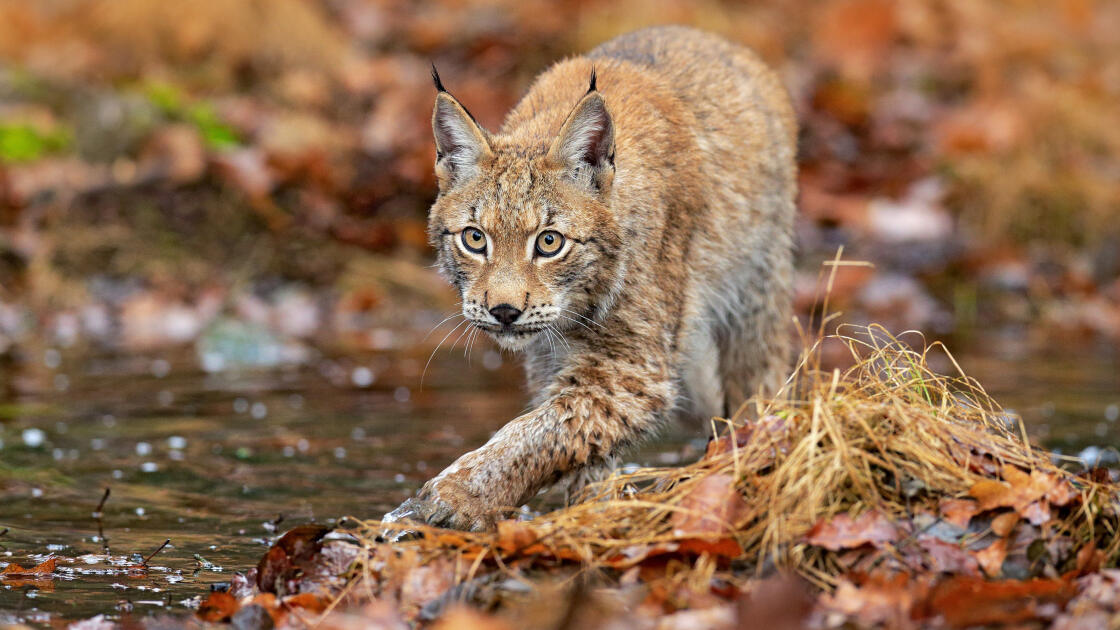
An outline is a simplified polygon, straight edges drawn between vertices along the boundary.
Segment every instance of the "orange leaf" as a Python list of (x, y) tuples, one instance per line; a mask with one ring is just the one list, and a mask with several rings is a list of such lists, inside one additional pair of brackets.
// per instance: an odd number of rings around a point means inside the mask
[(929, 602), (933, 613), (942, 615), (949, 626), (957, 628), (1018, 623), (1040, 617), (1045, 611), (1046, 606), (1052, 604), (1064, 605), (1073, 595), (1076, 589), (1071, 583), (1063, 579), (1034, 579), (1027, 581), (1006, 580), (994, 582), (972, 577), (957, 577), (945, 581), (934, 587)]
[(969, 499), (948, 499), (942, 501), (939, 507), (939, 511), (943, 520), (962, 529), (966, 529), (971, 519), (979, 510), (977, 501)]
[(1007, 554), (1007, 539), (1000, 538), (986, 548), (976, 552), (974, 554), (981, 567), (988, 576), (994, 578), (999, 576), (1002, 571), (1002, 566)]
[(1019, 515), (1014, 512), (1007, 512), (994, 517), (991, 522), (991, 528), (994, 533), (1001, 537), (1006, 537), (1013, 529), (1019, 520)]
[(13, 563), (7, 566), (0, 574), (2, 576), (6, 578), (29, 577), (41, 576), (47, 574), (53, 573), (57, 562), (57, 558), (51, 557), (32, 568), (27, 569), (17, 564)]
[(537, 532), (530, 524), (524, 522), (511, 520), (504, 520), (497, 523), (497, 536), (496, 546), (506, 554), (525, 551), (539, 539)]
[(227, 592), (221, 591), (214, 591), (200, 604), (196, 612), (199, 619), (208, 622), (219, 622), (228, 621), (239, 608), (239, 601)]
[(736, 540), (729, 538), (724, 538), (713, 540), (707, 540), (695, 538), (690, 538), (679, 541), (680, 546), (678, 550), (682, 552), (701, 553), (707, 553), (714, 556), (721, 556), (729, 558), (736, 558), (742, 554), (742, 549)]
[(726, 474), (713, 474), (699, 481), (683, 499), (678, 506), (683, 509), (672, 514), (673, 535), (679, 537), (690, 537), (707, 534), (726, 534), (743, 522), (750, 512), (750, 508), (735, 487), (733, 478)]
[(315, 613), (323, 612), (327, 607), (327, 601), (322, 597), (314, 593), (307, 592), (283, 598), (283, 606), (290, 608), (302, 608)]
[(853, 519), (848, 513), (840, 513), (829, 519), (823, 519), (813, 526), (807, 536), (807, 543), (834, 551), (858, 547), (869, 544), (879, 547), (887, 543), (894, 543), (899, 538), (899, 529), (883, 514), (876, 510), (870, 510)]

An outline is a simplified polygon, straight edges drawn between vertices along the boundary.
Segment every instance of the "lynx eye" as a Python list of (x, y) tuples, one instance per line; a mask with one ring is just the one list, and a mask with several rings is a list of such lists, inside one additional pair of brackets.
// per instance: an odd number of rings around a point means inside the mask
[(486, 248), (486, 238), (484, 233), (480, 230), (476, 228), (466, 228), (461, 233), (461, 241), (467, 250), (474, 253), (483, 253)]
[(562, 248), (565, 242), (565, 238), (559, 233), (552, 230), (548, 230), (539, 234), (536, 240), (536, 251), (540, 256), (547, 257), (555, 256)]

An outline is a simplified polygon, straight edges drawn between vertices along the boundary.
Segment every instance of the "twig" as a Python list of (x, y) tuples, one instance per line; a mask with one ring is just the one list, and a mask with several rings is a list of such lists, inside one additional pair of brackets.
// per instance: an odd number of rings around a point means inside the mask
[(104, 551), (107, 557), (110, 553), (110, 549), (108, 544), (108, 540), (103, 533), (103, 522), (102, 518), (103, 512), (103, 508), (110, 495), (110, 488), (106, 487), (103, 495), (97, 507), (92, 515), (97, 525), (99, 538), (102, 542)]
[(146, 567), (149, 561), (157, 554), (170, 544), (171, 540), (167, 538), (164, 543), (144, 559), (141, 563), (141, 565)]

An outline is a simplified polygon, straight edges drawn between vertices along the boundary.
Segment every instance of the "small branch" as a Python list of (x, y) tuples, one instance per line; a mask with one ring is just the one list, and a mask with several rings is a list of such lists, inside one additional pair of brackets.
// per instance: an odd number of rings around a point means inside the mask
[(103, 508), (110, 495), (110, 488), (106, 487), (103, 495), (95, 510), (92, 515), (97, 524), (98, 532), (98, 536), (102, 542), (104, 551), (107, 557), (110, 553), (108, 541), (103, 532), (103, 519), (102, 521)]
[(149, 561), (157, 554), (170, 544), (171, 540), (167, 538), (164, 543), (144, 559), (141, 563), (141, 565), (147, 567)]

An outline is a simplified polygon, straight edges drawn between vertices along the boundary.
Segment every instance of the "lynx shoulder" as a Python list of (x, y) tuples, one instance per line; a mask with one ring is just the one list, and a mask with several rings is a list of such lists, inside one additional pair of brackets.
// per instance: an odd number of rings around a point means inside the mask
[(409, 518), (457, 528), (483, 529), (549, 484), (601, 465), (675, 415), (704, 418), (730, 413), (751, 394), (775, 390), (786, 370), (791, 276), (792, 223), (796, 192), (796, 123), (786, 93), (773, 73), (751, 51), (704, 32), (682, 27), (662, 27), (633, 32), (603, 44), (586, 55), (561, 61), (542, 74), (496, 133), (485, 131), (439, 81), (433, 117), (440, 193), (430, 212), (429, 233), (442, 271), (460, 293), (463, 316), (505, 348), (523, 352), (534, 403), (532, 410), (506, 424), (488, 443), (458, 459), (386, 519)]

